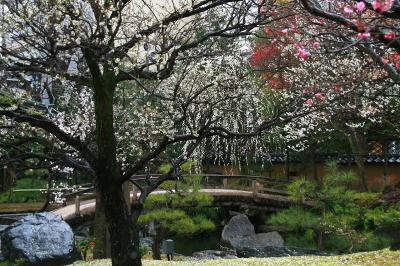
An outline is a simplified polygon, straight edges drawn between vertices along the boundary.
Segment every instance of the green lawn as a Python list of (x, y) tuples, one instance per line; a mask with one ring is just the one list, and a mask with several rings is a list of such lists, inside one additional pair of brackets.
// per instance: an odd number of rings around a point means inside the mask
[[(247, 266), (270, 265), (288, 266), (313, 265), (329, 266), (344, 265), (349, 265), (353, 266), (360, 265), (366, 265), (377, 266), (381, 265), (390, 266), (400, 265), (400, 251), (390, 251), (386, 249), (380, 251), (356, 253), (348, 255), (330, 256), (329, 257), (315, 256), (284, 257), (280, 258), (258, 258), (240, 259), (220, 260), (198, 261), (179, 261), (173, 262), (144, 260), (144, 266), (150, 266), (154, 265), (161, 266), (184, 266), (203, 265), (234, 266)], [(90, 262), (77, 262), (72, 265), (76, 266), (103, 266), (111, 265), (110, 260), (97, 260)]]
[[(15, 203), (38, 202), (43, 202), (45, 198), (45, 194), (37, 191), (33, 192), (20, 192), (10, 193), (10, 191), (5, 191), (7, 192), (0, 193), (0, 203)], [(17, 181), (15, 186), (11, 188), (12, 190), (23, 189), (42, 189), (46, 187), (47, 181), (42, 179), (28, 178), (22, 178)]]

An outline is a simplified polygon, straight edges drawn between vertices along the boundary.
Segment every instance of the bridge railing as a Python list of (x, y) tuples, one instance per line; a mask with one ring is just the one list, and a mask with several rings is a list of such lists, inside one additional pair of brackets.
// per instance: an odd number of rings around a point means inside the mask
[[(246, 191), (250, 191), (256, 194), (274, 194), (288, 196), (286, 188), (290, 181), (289, 179), (279, 178), (272, 178), (263, 176), (251, 175), (232, 175), (210, 174), (206, 174), (194, 174), (190, 176), (200, 176), (201, 178), (200, 184), (202, 189), (224, 189)], [(139, 183), (144, 182), (146, 175), (136, 175), (132, 177)], [(157, 179), (161, 174), (151, 174), (149, 179)]]
[[(252, 192), (254, 197), (256, 197), (263, 194), (288, 196), (286, 188), (291, 181), (287, 179), (280, 179), (261, 176), (237, 175), (202, 174), (196, 174), (192, 176), (200, 176), (201, 178), (200, 182), (202, 189), (222, 189), (229, 190), (248, 191)], [(90, 193), (94, 188), (93, 186), (67, 194), (70, 197), (75, 197), (75, 215), (80, 216), (81, 195), (84, 193)], [(135, 200), (138, 192), (136, 188), (131, 187), (130, 192), (131, 196), (130, 201)], [(132, 177), (139, 182), (144, 182), (147, 176), (148, 175), (136, 175)], [(162, 174), (151, 174), (149, 179), (158, 179)]]
[(53, 188), (47, 189), (49, 188), (35, 189), (14, 189), (13, 188), (12, 193), (29, 192), (38, 192), (43, 193), (49, 191), (53, 192), (58, 191), (63, 192), (68, 194), (65, 195), (71, 195), (75, 193), (82, 193), (82, 192), (87, 190), (88, 189), (93, 189), (93, 185), (90, 183), (85, 183), (87, 184), (82, 184), (78, 186), (68, 187)]
[[(249, 191), (260, 194), (270, 194), (287, 195), (286, 186), (290, 183), (290, 179), (274, 178), (252, 175), (231, 175), (209, 174), (194, 174), (191, 176), (200, 176), (201, 178), (200, 184), (203, 189), (227, 189), (234, 190)], [(87, 186), (66, 194), (65, 196), (70, 199), (85, 194), (93, 194), (94, 186)], [(147, 175), (136, 175), (132, 177), (140, 183), (145, 181)], [(158, 179), (162, 174), (150, 174), (150, 179)], [(138, 191), (131, 187), (133, 194), (137, 193)]]
[[(192, 176), (201, 176), (200, 184), (203, 189), (222, 189), (229, 190), (248, 191), (253, 192), (255, 198), (256, 196), (262, 194), (270, 194), (287, 196), (288, 194), (286, 190), (287, 184), (289, 184), (291, 180), (252, 175), (231, 175), (209, 174), (195, 174)], [(80, 216), (81, 203), (84, 195), (94, 195), (94, 185), (87, 183), (78, 188), (72, 188), (54, 189), (57, 191), (61, 191), (65, 192), (65, 196), (69, 202), (74, 202), (75, 208), (75, 215)], [(20, 190), (14, 190), (14, 192), (40, 191), (40, 192), (47, 191), (47, 189), (22, 189)], [(147, 175), (136, 175), (132, 177), (139, 182), (144, 182)], [(135, 188), (131, 187), (130, 189), (133, 201), (138, 192)], [(151, 174), (150, 179), (156, 179), (160, 177), (160, 174)]]
[(202, 179), (202, 188), (227, 189), (247, 191), (251, 191), (255, 193), (264, 194), (272, 194), (287, 195), (286, 188), (288, 183), (291, 181), (287, 179), (280, 179), (261, 176), (249, 175), (227, 175), (209, 174), (205, 174)]
[[(255, 198), (262, 197), (263, 194), (288, 196), (286, 188), (290, 180), (286, 179), (269, 178), (269, 177), (250, 175), (231, 175), (209, 174), (196, 174), (193, 176), (201, 176), (200, 182), (202, 189), (219, 189), (230, 190), (247, 191), (252, 192)], [(95, 193), (93, 184), (87, 183), (89, 184), (84, 184), (79, 187), (74, 187), (51, 189), (53, 191), (63, 191), (68, 203), (74, 205), (75, 212), (75, 216), (81, 216), (81, 206), (82, 200), (91, 198)], [(31, 192), (42, 193), (49, 191), (46, 189), (18, 189), (13, 191), (13, 193)], [(136, 188), (130, 187), (131, 195), (130, 201), (134, 201), (138, 192)], [(133, 177), (140, 182), (145, 182), (146, 175), (137, 175)], [(155, 179), (159, 178), (160, 174), (152, 174), (150, 179)]]

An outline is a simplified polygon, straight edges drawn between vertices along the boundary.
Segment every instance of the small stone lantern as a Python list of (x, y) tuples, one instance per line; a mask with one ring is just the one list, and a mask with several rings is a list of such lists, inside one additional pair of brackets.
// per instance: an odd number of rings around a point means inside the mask
[(174, 241), (171, 239), (166, 239), (168, 240), (164, 240), (162, 245), (164, 253), (168, 255), (167, 256), (168, 261), (173, 260), (174, 250)]

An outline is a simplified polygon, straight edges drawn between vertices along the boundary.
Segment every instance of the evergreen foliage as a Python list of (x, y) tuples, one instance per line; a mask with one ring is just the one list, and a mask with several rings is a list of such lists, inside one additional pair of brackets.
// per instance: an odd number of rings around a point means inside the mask
[(390, 246), (390, 239), (382, 234), (376, 234), (377, 230), (399, 226), (399, 207), (386, 209), (382, 206), (371, 209), (372, 203), (376, 202), (380, 194), (376, 193), (361, 193), (351, 189), (351, 185), (357, 178), (350, 172), (339, 171), (336, 162), (328, 162), (326, 166), (328, 174), (317, 182), (311, 181), (301, 178), (289, 185), (288, 190), (292, 198), (309, 203), (313, 207), (295, 206), (271, 216), (267, 221), (268, 224), (276, 226), (284, 226), (292, 232), (286, 238), (288, 245), (298, 245), (310, 247), (317, 246), (321, 249), (338, 252), (366, 251)]
[[(172, 236), (191, 235), (207, 231), (211, 231), (215, 229), (215, 225), (213, 221), (205, 216), (202, 212), (198, 212), (194, 211), (211, 205), (213, 199), (210, 195), (200, 192), (200, 183), (201, 177), (193, 175), (188, 175), (178, 181), (170, 181), (166, 182), (160, 187), (168, 193), (150, 195), (145, 202), (145, 213), (139, 217), (139, 223), (143, 226), (150, 223), (154, 223), (155, 227), (153, 251), (153, 255), (154, 259), (161, 259), (160, 252), (161, 242), (164, 238)], [(193, 166), (193, 162), (189, 161), (183, 165), (182, 170), (188, 171)], [(160, 167), (160, 171), (165, 172), (169, 171), (169, 166), (165, 164)]]

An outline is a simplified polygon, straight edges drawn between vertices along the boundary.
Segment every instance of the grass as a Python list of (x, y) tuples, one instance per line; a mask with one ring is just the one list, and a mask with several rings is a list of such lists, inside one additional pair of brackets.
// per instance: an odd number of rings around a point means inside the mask
[[(316, 265), (325, 266), (350, 265), (353, 266), (361, 265), (376, 266), (396, 266), (400, 264), (400, 251), (391, 251), (387, 249), (377, 251), (357, 253), (345, 255), (331, 256), (324, 257), (322, 256), (307, 256), (272, 258), (252, 258), (240, 259), (218, 260), (196, 261), (173, 261), (175, 262), (146, 260), (142, 261), (145, 266), (192, 266), (196, 265), (215, 266), (215, 265), (222, 266), (259, 266), (263, 265), (270, 266), (268, 265), (291, 266)], [(91, 262), (77, 262), (69, 266), (110, 266), (111, 264), (110, 260), (96, 260)]]
[[(40, 192), (19, 192), (11, 193), (11, 195), (9, 191), (5, 191), (7, 192), (0, 193), (0, 203), (17, 203), (36, 202), (45, 200), (45, 195)], [(33, 178), (24, 178), (17, 180), (16, 185), (10, 189), (16, 190), (17, 189), (41, 189), (46, 187), (47, 181), (45, 180)]]
[(23, 266), (25, 264), (26, 266), (26, 260), (23, 259), (19, 259), (14, 262), (4, 261), (0, 262), (0, 266)]

